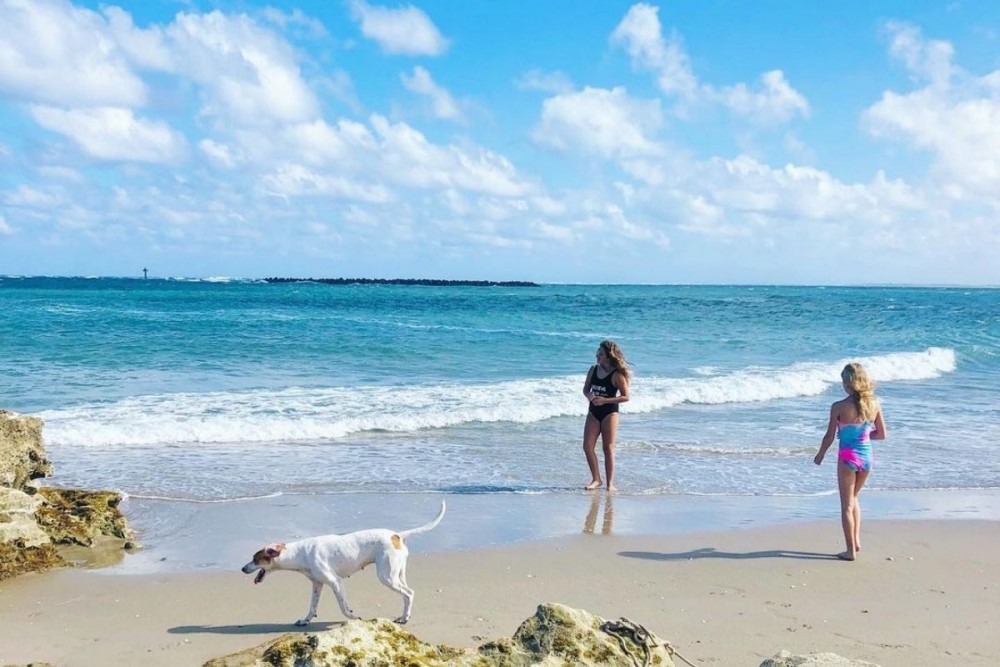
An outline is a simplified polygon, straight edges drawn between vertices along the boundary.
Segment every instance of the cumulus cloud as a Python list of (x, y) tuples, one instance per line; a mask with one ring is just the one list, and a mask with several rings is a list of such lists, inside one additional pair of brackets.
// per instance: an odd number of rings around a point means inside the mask
[(780, 70), (773, 70), (762, 75), (760, 88), (755, 92), (742, 83), (720, 89), (715, 95), (726, 106), (738, 114), (756, 119), (762, 122), (782, 122), (792, 120), (796, 115), (809, 116), (809, 105), (805, 98), (790, 86)]
[(166, 31), (173, 44), (179, 70), (202, 87), (202, 114), (224, 124), (236, 122), (242, 125), (252, 125), (273, 122), (297, 122), (317, 118), (319, 106), (314, 93), (303, 79), (294, 49), (283, 38), (258, 24), (246, 15), (231, 16), (216, 11), (206, 14), (179, 14)]
[(532, 134), (534, 140), (540, 144), (565, 152), (580, 151), (610, 158), (618, 158), (658, 154), (662, 149), (650, 135), (662, 126), (662, 115), (658, 100), (640, 100), (630, 97), (624, 88), (617, 87), (610, 90), (586, 87), (581, 91), (554, 96), (544, 101), (540, 121)]
[(479, 148), (467, 149), (452, 145), (439, 146), (429, 141), (423, 133), (404, 123), (392, 123), (380, 115), (371, 117), (371, 124), (379, 141), (379, 166), (381, 171), (401, 185), (423, 189), (430, 188), (456, 188), (472, 192), (507, 197), (519, 197), (532, 192), (534, 188), (519, 176), (513, 164), (503, 156), (488, 150)]
[(679, 113), (686, 114), (689, 107), (707, 104), (720, 104), (738, 115), (761, 123), (786, 122), (798, 116), (808, 117), (810, 111), (808, 100), (788, 83), (782, 71), (774, 70), (761, 74), (759, 87), (753, 88), (744, 83), (719, 87), (699, 82), (692, 70), (689, 58), (679, 37), (673, 33), (668, 40), (663, 37), (658, 8), (643, 2), (631, 7), (610, 37), (611, 44), (622, 48), (628, 53), (635, 68), (654, 72), (660, 89), (665, 95), (679, 99)]
[(414, 56), (438, 56), (448, 49), (448, 43), (428, 16), (421, 10), (411, 5), (397, 9), (393, 9), (370, 5), (360, 0), (355, 0), (351, 5), (354, 17), (366, 37), (376, 42), (384, 53)]
[(183, 136), (161, 121), (138, 119), (130, 109), (111, 107), (101, 107), (70, 110), (44, 106), (32, 106), (31, 111), (32, 117), (43, 127), (63, 135), (75, 142), (89, 155), (103, 160), (160, 163), (174, 163), (186, 154), (187, 144)]
[(686, 100), (694, 100), (698, 95), (700, 86), (691, 70), (689, 59), (678, 36), (673, 34), (668, 42), (663, 38), (661, 25), (658, 16), (659, 8), (641, 3), (632, 6), (611, 35), (611, 43), (625, 49), (629, 54), (635, 67), (656, 72), (661, 89), (668, 95), (677, 95)]
[(886, 24), (890, 54), (903, 62), (915, 81), (926, 84), (921, 88), (908, 92), (885, 91), (880, 100), (864, 111), (863, 122), (873, 136), (901, 142), (916, 149), (931, 152), (941, 187), (957, 198), (972, 197), (986, 198), (1000, 206), (1000, 69), (981, 76), (975, 76), (952, 63), (953, 49), (949, 43), (925, 39), (918, 27), (898, 22)]
[(139, 106), (146, 102), (149, 93), (144, 82), (130, 67), (126, 50), (120, 47), (117, 37), (122, 36), (122, 31), (112, 31), (104, 17), (93, 11), (76, 7), (63, 0), (0, 0), (0, 86), (0, 90), (23, 100), (61, 105), (112, 105)]
[(441, 119), (452, 120), (462, 120), (462, 113), (457, 103), (449, 91), (435, 82), (428, 71), (424, 67), (416, 66), (411, 75), (402, 74), (401, 79), (405, 88), (416, 94), (423, 96), (429, 99), (434, 116)]
[(149, 88), (139, 74), (144, 70), (166, 73), (195, 83), (201, 98), (201, 116), (224, 126), (304, 121), (318, 116), (317, 98), (302, 77), (296, 53), (284, 38), (245, 15), (179, 13), (171, 24), (138, 29), (129, 14), (117, 6), (104, 7), (101, 13), (79, 8), (63, 0), (0, 0), (4, 20), (0, 24), (0, 90), (27, 102), (66, 109), (101, 107), (139, 108), (149, 106)]

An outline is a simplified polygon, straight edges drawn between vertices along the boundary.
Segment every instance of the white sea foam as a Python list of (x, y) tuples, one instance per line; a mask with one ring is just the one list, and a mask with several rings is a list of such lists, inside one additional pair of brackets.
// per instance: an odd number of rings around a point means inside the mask
[[(407, 432), (475, 423), (513, 422), (526, 424), (563, 416), (583, 415), (586, 405), (580, 394), (582, 376), (567, 376), (492, 383), (415, 386), (355, 386), (343, 388), (297, 388), (235, 392), (162, 394), (127, 398), (111, 404), (90, 404), (40, 413), (46, 424), (46, 437), (55, 445), (90, 446), (152, 446), (174, 443), (248, 443), (327, 440), (365, 431)], [(783, 367), (751, 367), (707, 377), (638, 377), (633, 384), (633, 399), (626, 409), (630, 412), (651, 412), (682, 404), (722, 404), (759, 402), (817, 395), (839, 382), (839, 372), (848, 359), (831, 362), (802, 362)], [(957, 357), (952, 349), (929, 348), (921, 352), (894, 353), (859, 359), (879, 382), (927, 380), (955, 370)]]

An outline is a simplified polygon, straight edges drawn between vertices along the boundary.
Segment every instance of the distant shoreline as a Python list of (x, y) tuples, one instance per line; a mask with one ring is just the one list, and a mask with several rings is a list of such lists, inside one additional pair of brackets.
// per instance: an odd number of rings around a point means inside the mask
[(337, 285), (369, 284), (386, 285), (446, 286), (509, 287), (539, 287), (538, 283), (527, 281), (502, 281), (468, 280), (420, 279), (412, 279), (396, 278), (392, 279), (372, 278), (300, 278), (268, 277), (263, 279), (266, 283), (317, 283)]

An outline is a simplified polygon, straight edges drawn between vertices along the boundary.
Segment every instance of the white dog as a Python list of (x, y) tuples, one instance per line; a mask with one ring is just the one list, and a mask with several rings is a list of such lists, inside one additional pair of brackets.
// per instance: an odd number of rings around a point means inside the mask
[(299, 626), (307, 625), (315, 616), (323, 585), (329, 585), (336, 597), (343, 614), (352, 620), (360, 618), (346, 604), (343, 580), (370, 564), (375, 563), (378, 578), (386, 586), (402, 595), (404, 602), (402, 614), (394, 620), (402, 625), (409, 621), (414, 595), (406, 580), (406, 567), (408, 552), (405, 541), (410, 536), (430, 531), (443, 519), (446, 507), (442, 499), (439, 513), (429, 524), (406, 531), (394, 531), (386, 529), (368, 529), (341, 535), (328, 535), (304, 539), (293, 542), (272, 544), (256, 552), (250, 562), (243, 566), (242, 571), (247, 574), (258, 571), (253, 583), (260, 583), (269, 570), (288, 570), (302, 572), (312, 583), (312, 597), (307, 615), (295, 623)]

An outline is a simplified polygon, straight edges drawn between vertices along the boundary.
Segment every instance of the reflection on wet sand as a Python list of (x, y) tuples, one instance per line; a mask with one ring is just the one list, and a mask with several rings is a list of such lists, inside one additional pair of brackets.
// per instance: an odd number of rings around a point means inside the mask
[(597, 517), (600, 508), (602, 496), (605, 499), (602, 526), (600, 531), (602, 535), (608, 535), (612, 534), (613, 522), (613, 494), (607, 492), (607, 494), (595, 491), (591, 495), (591, 501), (589, 510), (584, 523), (583, 532), (587, 534), (592, 534), (595, 532)]

